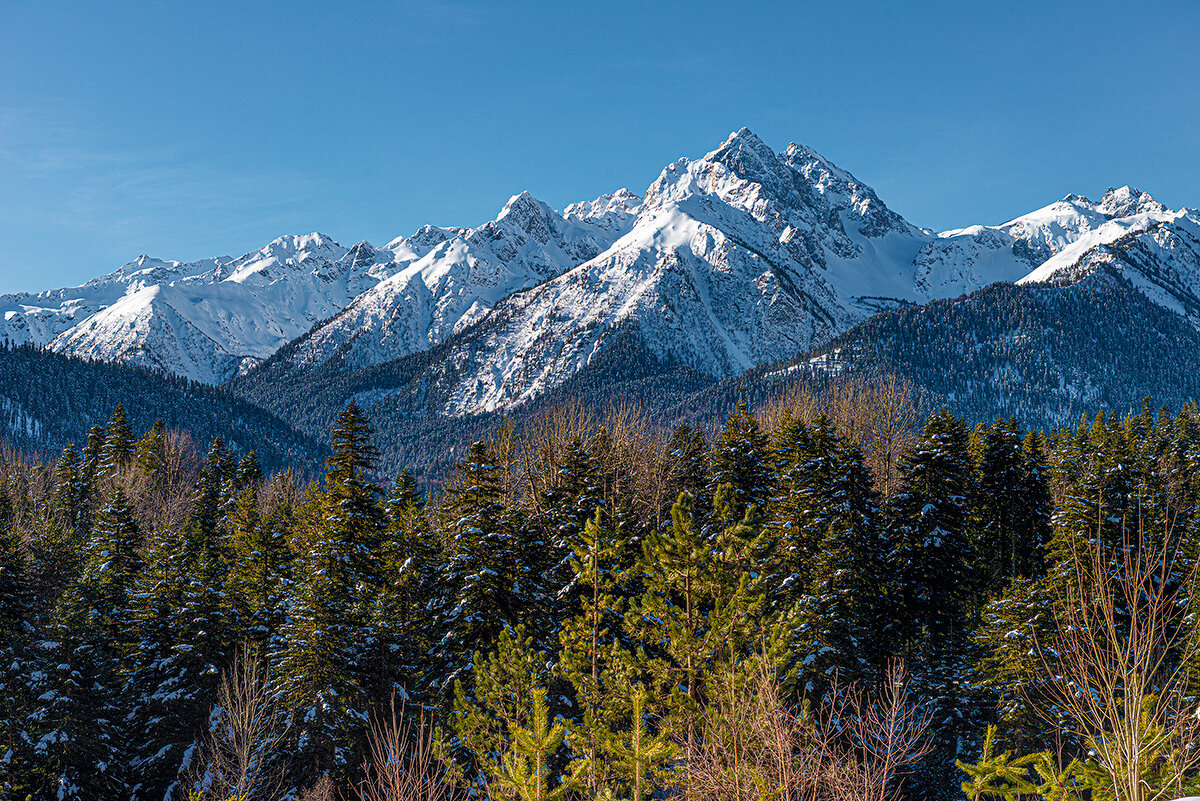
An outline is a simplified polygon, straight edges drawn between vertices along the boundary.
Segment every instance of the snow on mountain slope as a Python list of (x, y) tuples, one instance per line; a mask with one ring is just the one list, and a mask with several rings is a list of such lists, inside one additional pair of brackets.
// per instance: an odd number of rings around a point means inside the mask
[(1173, 212), (1159, 208), (1136, 212), (1128, 217), (1112, 219), (1071, 243), (1017, 283), (1024, 284), (1070, 285), (1086, 279), (1098, 271), (1114, 273), (1125, 279), (1151, 300), (1185, 317), (1195, 328), (1200, 329), (1200, 211), (1189, 209)]
[(319, 234), (280, 237), (259, 250), (227, 262), (210, 273), (182, 277), (142, 288), (131, 286), (127, 294), (55, 338), (48, 347), (60, 353), (107, 361), (127, 361), (172, 372), (206, 383), (220, 383), (251, 364), (266, 357), (319, 321), (339, 311), (355, 296), (388, 274), (390, 260), (379, 261), (368, 245), (347, 250), (328, 237)]
[(185, 277), (211, 274), (230, 261), (229, 256), (188, 263), (160, 260), (144, 255), (108, 274), (91, 280), (81, 286), (40, 292), (4, 295), (0, 297), (0, 340), (13, 344), (29, 344), (44, 347), (59, 335), (98, 311), (111, 305), (124, 295), (152, 285)]
[(795, 146), (778, 155), (745, 128), (698, 161), (682, 159), (668, 166), (648, 191), (633, 229), (595, 258), (553, 280), (508, 299), (484, 324), (486, 336), (461, 357), (467, 376), (452, 392), (451, 410), (458, 413), (504, 408), (528, 399), (572, 375), (618, 335), (634, 330), (654, 354), (721, 378), (811, 347), (865, 315), (855, 302), (878, 287), (869, 280), (872, 270), (887, 269), (899, 275), (886, 290), (911, 290), (911, 258), (931, 235), (909, 225), (883, 205), (869, 188), (809, 151)]
[(391, 253), (382, 258), (365, 242), (348, 250), (327, 236), (315, 234), (280, 237), (258, 250), (236, 259), (223, 258), (185, 264), (142, 257), (110, 274), (79, 287), (28, 295), (5, 296), (0, 302), (5, 317), (0, 336), (11, 342), (41, 345), (61, 353), (106, 361), (125, 361), (170, 372), (208, 383), (220, 383), (345, 307), (356, 296), (393, 273)]
[[(1045, 280), (1034, 268), (1052, 271), (1059, 261), (1074, 263), (1082, 254), (1182, 216), (1129, 187), (1108, 191), (1099, 203), (1076, 195), (998, 226), (978, 226), (937, 234), (913, 226), (891, 211), (870, 188), (810, 149), (792, 144), (778, 155), (745, 128), (700, 160), (671, 163), (649, 189), (633, 229), (600, 255), (561, 276), (507, 299), (482, 324), (483, 330), (451, 358), (458, 380), (447, 409), (455, 414), (513, 407), (568, 379), (619, 336), (633, 331), (657, 357), (681, 363), (719, 379), (811, 348), (882, 308), (962, 295), (998, 281)], [(1142, 266), (1129, 268), (1147, 295), (1200, 316), (1200, 272), (1191, 247), (1197, 229), (1173, 226), (1152, 249), (1141, 239), (1123, 251), (1128, 264), (1137, 256)]]
[(509, 200), (496, 219), (475, 228), (425, 226), (378, 249), (365, 241), (347, 249), (321, 234), (281, 237), (254, 253), (185, 264), (143, 257), (81, 287), (0, 298), (0, 338), (107, 361), (129, 361), (220, 384), (290, 344), (278, 361), (286, 370), (303, 371), (339, 356), (338, 369), (365, 368), (440, 345), (453, 363), (453, 387), (444, 387), (452, 414), (500, 409), (522, 402), (569, 378), (620, 337), (632, 334), (655, 356), (722, 378), (808, 350), (880, 310), (966, 294), (998, 281), (1072, 283), (1100, 269), (1118, 271), (1149, 298), (1200, 323), (1200, 214), (1171, 211), (1129, 186), (1107, 191), (1098, 203), (1076, 194), (1007, 223), (936, 232), (913, 226), (886, 206), (871, 188), (811, 149), (794, 143), (778, 154), (745, 128), (699, 160), (681, 159), (667, 166), (642, 198), (626, 189), (567, 206), (560, 214), (523, 191)]
[(352, 367), (376, 364), (431, 347), (467, 325), (482, 318), (497, 303), (514, 292), (536, 286), (599, 254), (629, 228), (642, 201), (627, 190), (589, 202), (573, 204), (561, 215), (525, 192), (510, 198), (496, 219), (474, 229), (422, 229), (411, 240), (397, 239), (387, 246), (400, 266), (397, 272), (354, 300), (346, 309), (301, 341), (289, 357), (296, 365), (313, 366), (341, 352)]
[(1173, 218), (1174, 214), (1147, 194), (1126, 186), (1107, 190), (1100, 202), (1094, 202), (1080, 195), (1071, 195), (1050, 205), (997, 226), (977, 226), (943, 232), (922, 248), (914, 261), (915, 299), (924, 301), (966, 294), (995, 281), (1016, 282), (1022, 280), (1040, 281), (1056, 268), (1044, 269), (1049, 262), (1073, 261), (1086, 248), (1105, 240), (1117, 239), (1131, 226), (1145, 225), (1149, 220)]

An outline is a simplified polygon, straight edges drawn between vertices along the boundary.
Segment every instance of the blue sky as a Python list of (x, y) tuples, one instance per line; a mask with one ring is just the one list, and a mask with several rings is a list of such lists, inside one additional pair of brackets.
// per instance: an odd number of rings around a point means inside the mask
[(937, 228), (1000, 222), (1075, 191), (1096, 198), (1108, 185), (1134, 184), (1171, 206), (1200, 206), (1200, 5), (1193, 3), (896, 3), (611, 2), (235, 3), (0, 2), (0, 293), (78, 283), (144, 253), (187, 260), (254, 249), (280, 234), (318, 230), (348, 244), (365, 238), (379, 244), (426, 223), (475, 225), (493, 217), (510, 194), (526, 189), (556, 207), (626, 185), (639, 193), (675, 158), (700, 156), (745, 124), (778, 150), (793, 141), (810, 145), (876, 188), (883, 200), (914, 223)]

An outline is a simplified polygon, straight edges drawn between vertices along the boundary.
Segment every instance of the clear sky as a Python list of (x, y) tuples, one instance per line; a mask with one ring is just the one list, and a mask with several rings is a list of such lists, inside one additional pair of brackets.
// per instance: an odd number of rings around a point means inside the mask
[(143, 253), (182, 260), (247, 252), (282, 234), (319, 230), (348, 245), (363, 238), (379, 244), (426, 223), (474, 225), (493, 218), (509, 195), (525, 189), (556, 207), (624, 186), (641, 193), (666, 164), (681, 156), (698, 157), (745, 124), (778, 150), (793, 141), (810, 145), (872, 186), (884, 201), (915, 224), (941, 228), (1002, 221), (1076, 191), (1097, 198), (1108, 185), (1133, 184), (1172, 206), (1200, 206), (1200, 4), (1193, 2), (776, 2), (427, 2), (423, 3), (69, 2), (0, 0), (0, 293), (80, 283)]

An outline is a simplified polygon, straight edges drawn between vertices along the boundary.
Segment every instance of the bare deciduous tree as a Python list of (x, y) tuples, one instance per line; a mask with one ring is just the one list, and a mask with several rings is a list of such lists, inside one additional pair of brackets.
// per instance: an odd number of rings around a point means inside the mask
[(703, 719), (702, 734), (683, 767), (685, 795), (689, 801), (760, 801), (765, 798), (786, 801), (893, 801), (900, 795), (899, 776), (927, 752), (927, 732), (931, 715), (913, 703), (902, 666), (891, 668), (881, 694), (872, 698), (856, 684), (834, 688), (818, 711), (791, 708), (782, 700), (776, 679), (767, 666), (759, 664), (746, 673), (729, 672), (714, 689)]
[(203, 743), (194, 784), (205, 797), (246, 801), (268, 800), (278, 797), (283, 787), (283, 770), (279, 763), (280, 745), (287, 731), (283, 718), (274, 707), (268, 691), (268, 677), (254, 649), (244, 645), (237, 657), (223, 675), (209, 735)]
[(861, 449), (882, 498), (886, 503), (895, 491), (897, 462), (904, 448), (917, 435), (923, 415), (916, 393), (911, 385), (893, 374), (868, 380), (852, 377), (837, 377), (817, 389), (802, 380), (789, 384), (754, 411), (764, 431), (776, 430), (786, 416), (812, 424), (824, 415), (839, 433)]
[(1112, 783), (1117, 801), (1158, 801), (1184, 794), (1185, 784), (1200, 772), (1200, 724), (1187, 677), (1199, 654), (1192, 593), (1198, 575), (1194, 564), (1178, 575), (1181, 551), (1169, 531), (1160, 545), (1152, 544), (1141, 532), (1110, 548), (1100, 538), (1072, 547), (1067, 564), (1072, 576), (1055, 598), (1050, 635), (1035, 640), (1037, 653), (1049, 681), (1042, 687), (1048, 699), (1031, 699), (1052, 724), (1068, 723)]
[(358, 785), (357, 796), (360, 801), (456, 801), (467, 797), (458, 791), (451, 780), (449, 771), (436, 752), (428, 723), (423, 712), (414, 722), (406, 716), (404, 703), (397, 712), (394, 694), (388, 716), (373, 719), (369, 732), (369, 752), (363, 766), (364, 778)]

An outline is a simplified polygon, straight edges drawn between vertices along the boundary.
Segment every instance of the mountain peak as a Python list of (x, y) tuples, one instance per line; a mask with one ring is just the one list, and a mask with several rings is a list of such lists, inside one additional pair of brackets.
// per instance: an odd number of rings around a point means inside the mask
[(263, 250), (270, 250), (280, 247), (292, 250), (299, 250), (310, 249), (317, 250), (340, 246), (333, 238), (318, 232), (312, 232), (308, 234), (291, 234), (278, 237), (270, 242)]
[(1165, 206), (1157, 201), (1149, 194), (1132, 187), (1127, 185), (1117, 188), (1107, 188), (1097, 208), (1100, 212), (1112, 217), (1123, 217), (1141, 213), (1166, 211)]
[(535, 239), (543, 244), (550, 239), (550, 223), (549, 218), (553, 213), (549, 207), (535, 198), (527, 191), (523, 191), (509, 198), (497, 218), (497, 222), (506, 220), (511, 222)]
[(766, 161), (773, 162), (777, 160), (776, 155), (772, 149), (747, 127), (743, 127), (730, 135), (716, 150), (712, 151), (705, 156), (706, 161), (718, 161), (728, 164), (732, 161), (752, 163)]

